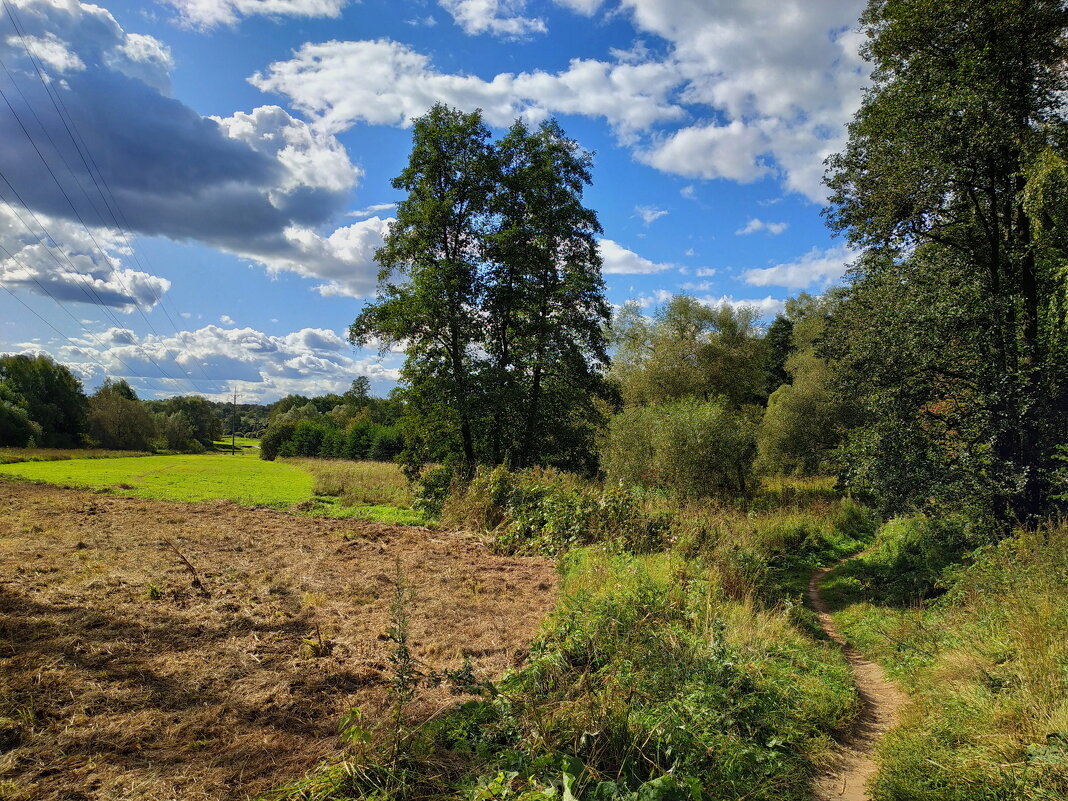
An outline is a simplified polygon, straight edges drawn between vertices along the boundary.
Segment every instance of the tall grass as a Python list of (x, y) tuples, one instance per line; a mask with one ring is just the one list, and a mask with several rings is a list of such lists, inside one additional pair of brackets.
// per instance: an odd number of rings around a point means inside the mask
[[(940, 567), (938, 581), (941, 597), (923, 604), (887, 606), (873, 601), (868, 590), (880, 580), (878, 559), (868, 559), (868, 575), (854, 568), (831, 576), (828, 583), (841, 608), (835, 616), (850, 639), (879, 660), (907, 687), (915, 701), (900, 727), (885, 738), (881, 751), (882, 766), (872, 788), (878, 801), (1036, 801), (1068, 798), (1068, 526), (1059, 523), (981, 548), (970, 556), (968, 566)], [(921, 527), (921, 520), (897, 521), (882, 538), (916, 536), (902, 534), (902, 529)]]
[(310, 472), (315, 477), (314, 494), (339, 497), (342, 504), (349, 507), (378, 506), (410, 507), (414, 499), (410, 486), (399, 465), (389, 462), (336, 460), (308, 458), (293, 458), (285, 460)]

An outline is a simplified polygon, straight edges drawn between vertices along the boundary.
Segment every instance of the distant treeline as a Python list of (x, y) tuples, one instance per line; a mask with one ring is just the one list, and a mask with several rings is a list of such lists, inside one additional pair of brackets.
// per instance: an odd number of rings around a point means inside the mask
[(357, 378), (348, 392), (311, 398), (293, 394), (269, 405), (216, 402), (194, 395), (142, 401), (127, 381), (107, 379), (93, 394), (87, 394), (80, 380), (66, 367), (47, 356), (0, 355), (0, 446), (67, 448), (98, 447), (117, 450), (204, 453), (221, 437), (233, 435), (264, 439), (264, 457), (272, 459), (277, 455), (390, 460), (400, 451), (400, 435), (396, 425), (401, 406), (398, 401), (371, 397), (367, 378)]

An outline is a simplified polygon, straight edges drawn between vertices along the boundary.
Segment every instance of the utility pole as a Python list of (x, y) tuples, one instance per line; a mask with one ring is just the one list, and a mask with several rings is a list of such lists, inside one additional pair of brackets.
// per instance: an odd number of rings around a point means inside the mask
[(232, 450), (231, 455), (236, 455), (236, 418), (237, 414), (236, 407), (238, 394), (236, 388), (235, 388), (233, 399), (231, 427), (232, 441)]

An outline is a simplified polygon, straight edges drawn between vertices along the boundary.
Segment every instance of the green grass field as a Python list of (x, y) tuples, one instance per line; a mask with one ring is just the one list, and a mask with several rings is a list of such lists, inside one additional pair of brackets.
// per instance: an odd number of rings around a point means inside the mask
[(296, 466), (282, 462), (268, 462), (257, 459), (254, 452), (240, 453), (236, 456), (208, 454), (202, 455), (176, 455), (95, 459), (74, 459), (46, 462), (28, 462), (0, 465), (0, 475), (9, 475), (66, 486), (106, 489), (119, 494), (157, 499), (188, 501), (228, 499), (244, 505), (262, 505), (285, 507), (312, 499), (315, 479), (310, 473)]
[[(426, 525), (429, 521), (411, 507), (413, 496), (399, 467), (392, 463), (299, 459), (268, 462), (258, 459), (258, 440), (238, 438), (236, 456), (228, 453), (229, 442), (216, 441), (217, 452), (198, 455), (116, 456), (117, 452), (67, 451), (47, 452), (12, 449), (11, 464), (0, 463), (0, 474), (65, 486), (104, 490), (128, 496), (180, 501), (227, 499), (243, 505), (287, 508), (300, 504), (293, 512), (307, 516), (355, 519), (402, 525)], [(32, 458), (57, 461), (28, 461)]]

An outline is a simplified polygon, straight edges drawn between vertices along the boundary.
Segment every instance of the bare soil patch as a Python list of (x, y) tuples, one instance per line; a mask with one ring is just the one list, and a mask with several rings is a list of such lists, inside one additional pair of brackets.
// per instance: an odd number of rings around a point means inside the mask
[[(388, 704), (389, 613), (397, 561), (412, 591), (410, 644), (415, 656), (433, 668), (456, 667), (470, 656), (477, 672), (496, 674), (522, 660), (531, 637), (554, 601), (556, 574), (549, 560), (496, 557), (466, 534), (354, 521), (313, 520), (221, 502), (181, 503), (135, 499), (0, 480), (0, 799), (47, 801), (90, 799), (242, 799), (297, 777), (338, 749), (337, 720), (355, 704), (374, 720)], [(456, 701), (440, 689), (417, 698), (415, 713), (425, 715)], [(330, 653), (316, 657), (320, 634)], [(190, 564), (203, 586), (195, 588)]]
[(818, 777), (812, 788), (815, 801), (869, 801), (867, 784), (878, 768), (873, 756), (876, 745), (883, 735), (896, 725), (901, 710), (908, 698), (886, 675), (879, 665), (867, 659), (847, 642), (834, 624), (829, 609), (820, 594), (819, 583), (832, 567), (816, 571), (811, 577), (808, 588), (808, 597), (818, 616), (819, 624), (826, 634), (838, 644), (851, 667), (862, 706), (860, 714), (840, 746), (834, 762), (828, 771)]

